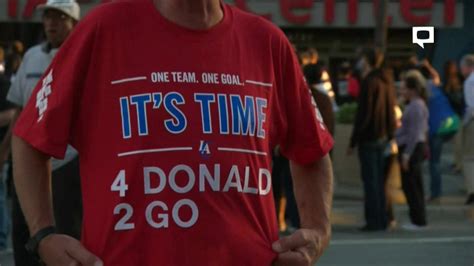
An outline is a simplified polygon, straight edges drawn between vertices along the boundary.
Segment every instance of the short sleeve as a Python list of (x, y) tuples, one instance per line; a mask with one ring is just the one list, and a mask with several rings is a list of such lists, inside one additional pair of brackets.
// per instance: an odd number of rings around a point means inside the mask
[(59, 50), (53, 61), (37, 84), (14, 129), (14, 135), (18, 136), (40, 151), (56, 158), (63, 158), (68, 144), (74, 145), (74, 135), (71, 130), (74, 126), (79, 111), (82, 92), (84, 88), (88, 73), (88, 67), (91, 62), (91, 57), (95, 36), (95, 25), (89, 21), (80, 22)]
[(22, 88), (24, 88), (24, 82), (26, 79), (26, 66), (28, 63), (28, 53), (23, 60), (16, 74), (15, 80), (12, 83), (8, 92), (7, 96), (7, 100), (12, 103), (18, 106), (23, 106), (24, 104), (24, 94)]
[(308, 164), (317, 161), (327, 154), (333, 147), (333, 140), (324, 123), (321, 115), (303, 75), (299, 64), (295, 54), (289, 42), (284, 37), (283, 46), (280, 50), (281, 62), (280, 70), (277, 74), (282, 76), (277, 78), (279, 94), (279, 100), (280, 112), (285, 112), (279, 116), (285, 120), (281, 129), (280, 146), (281, 151), (284, 156), (293, 161), (300, 164)]
[(466, 101), (467, 106), (470, 108), (474, 108), (474, 74), (470, 74), (472, 75), (465, 81), (464, 88), (464, 94)]

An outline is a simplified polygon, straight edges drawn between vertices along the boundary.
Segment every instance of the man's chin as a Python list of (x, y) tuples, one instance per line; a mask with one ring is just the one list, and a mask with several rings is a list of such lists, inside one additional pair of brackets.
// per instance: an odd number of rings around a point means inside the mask
[(56, 35), (54, 34), (48, 34), (47, 33), (46, 38), (48, 41), (49, 42), (54, 42), (58, 39)]
[(62, 42), (57, 38), (49, 38), (47, 39), (50, 44), (51, 44), (53, 48), (55, 48), (59, 47)]

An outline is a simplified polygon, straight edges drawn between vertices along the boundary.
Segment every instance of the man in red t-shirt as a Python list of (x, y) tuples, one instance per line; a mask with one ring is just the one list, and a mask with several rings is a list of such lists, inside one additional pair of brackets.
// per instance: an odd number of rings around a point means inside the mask
[[(282, 32), (264, 19), (245, 13), (216, 0), (130, 0), (104, 4), (89, 14), (63, 46), (35, 90), (14, 131), (15, 182), (32, 237), (28, 249), (38, 253), (48, 265), (180, 265), (308, 265), (317, 260), (329, 242), (332, 187), (331, 162), (327, 155), (333, 143), (311, 97), (290, 44)], [(84, 216), (82, 242), (54, 233), (49, 184), (50, 180), (49, 157), (63, 157), (67, 144), (74, 146), (80, 154)], [(290, 160), (302, 229), (287, 237), (279, 239), (271, 187), (271, 151), (278, 144), (282, 153)]]

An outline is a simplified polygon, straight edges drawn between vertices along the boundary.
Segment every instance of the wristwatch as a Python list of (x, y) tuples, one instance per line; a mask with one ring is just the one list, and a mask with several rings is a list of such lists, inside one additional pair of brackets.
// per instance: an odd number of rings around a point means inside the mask
[(29, 239), (25, 246), (25, 247), (29, 254), (30, 254), (36, 258), (36, 259), (40, 260), (40, 258), (38, 252), (38, 248), (41, 241), (42, 240), (48, 236), (52, 234), (56, 233), (56, 228), (53, 226), (49, 226), (40, 230), (33, 236)]

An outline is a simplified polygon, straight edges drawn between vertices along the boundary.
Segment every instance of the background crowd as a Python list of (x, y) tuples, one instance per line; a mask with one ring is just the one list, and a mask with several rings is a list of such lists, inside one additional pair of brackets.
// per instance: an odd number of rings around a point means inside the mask
[[(472, 158), (472, 100), (474, 69), (474, 55), (466, 55), (459, 61), (451, 60), (447, 61), (441, 74), (431, 66), (429, 60), (412, 55), (403, 65), (396, 65), (385, 59), (385, 55), (378, 49), (368, 47), (355, 50), (357, 60), (341, 62), (337, 72), (330, 74), (324, 63), (318, 60), (318, 51), (313, 48), (302, 48), (297, 50), (303, 72), (324, 120), (330, 131), (334, 136), (336, 119), (351, 120), (353, 128), (347, 149), (347, 156), (352, 156), (356, 148), (360, 165), (364, 196), (364, 215), (366, 222), (359, 230), (364, 231), (391, 230), (398, 226), (394, 215), (390, 197), (387, 193), (387, 182), (394, 169), (399, 168), (402, 187), (409, 209), (410, 223), (401, 225), (404, 230), (420, 230), (427, 226), (426, 203), (439, 204), (443, 193), (441, 162), (443, 144), (453, 141), (455, 154), (451, 170), (465, 176), (467, 197), (465, 203), (469, 205), (474, 203), (472, 181), (473, 177)], [(292, 231), (298, 227), (298, 220), (294, 211), (294, 198), (291, 191), (291, 179), (286, 162), (275, 150), (274, 171), (274, 188), (281, 231)], [(423, 163), (428, 160), (430, 181), (428, 185), (429, 194), (425, 195), (423, 180)], [(345, 167), (336, 164), (334, 168)]]

